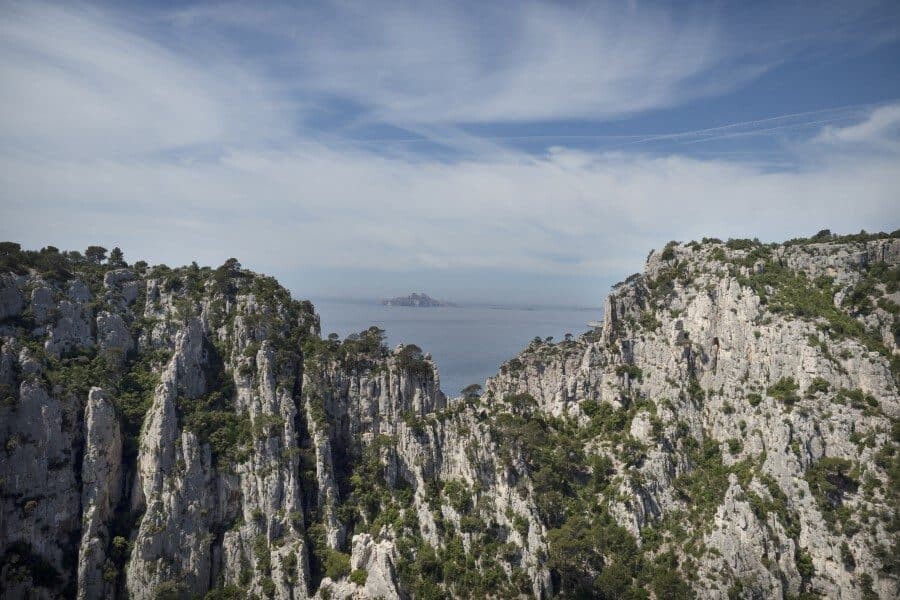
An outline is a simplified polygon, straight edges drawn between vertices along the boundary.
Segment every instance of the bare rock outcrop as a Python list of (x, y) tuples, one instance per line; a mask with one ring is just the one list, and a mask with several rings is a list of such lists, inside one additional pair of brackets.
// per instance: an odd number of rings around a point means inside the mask
[(122, 439), (119, 423), (114, 406), (102, 389), (96, 387), (91, 389), (86, 403), (84, 425), (85, 430), (84, 453), (82, 461), (82, 527), (77, 578), (79, 600), (113, 596), (115, 592), (110, 576), (104, 577), (104, 569), (108, 569), (107, 560), (107, 550), (113, 545), (109, 535), (109, 525), (121, 496), (122, 481), (121, 477)]

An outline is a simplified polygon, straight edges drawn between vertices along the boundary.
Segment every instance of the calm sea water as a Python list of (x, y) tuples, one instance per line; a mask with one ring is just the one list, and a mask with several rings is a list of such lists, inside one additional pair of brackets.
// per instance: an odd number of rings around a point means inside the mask
[(483, 384), (486, 378), (495, 374), (501, 363), (515, 356), (536, 336), (560, 339), (568, 332), (577, 335), (589, 329), (586, 322), (602, 318), (602, 309), (539, 308), (533, 309), (471, 307), (439, 307), (431, 308), (387, 307), (374, 303), (313, 300), (321, 319), (323, 337), (333, 332), (343, 337), (375, 325), (387, 331), (387, 344), (392, 347), (399, 343), (414, 343), (432, 354), (440, 372), (442, 389), (448, 396), (457, 395), (462, 388), (471, 383)]

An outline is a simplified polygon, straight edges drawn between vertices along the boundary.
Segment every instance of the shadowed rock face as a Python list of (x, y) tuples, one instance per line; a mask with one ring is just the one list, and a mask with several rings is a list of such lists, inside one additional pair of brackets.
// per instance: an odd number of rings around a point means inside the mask
[(376, 328), (341, 341), (322, 340), (311, 304), (293, 300), (275, 281), (228, 263), (219, 268), (107, 268), (76, 256), (22, 252), (5, 257), (0, 278), (0, 429), (5, 455), (0, 464), (0, 586), (9, 598), (139, 598), (248, 597), (268, 598), (595, 597), (842, 597), (896, 597), (898, 462), (897, 323), (900, 240), (889, 236), (770, 246), (750, 242), (673, 244), (650, 255), (644, 272), (617, 286), (608, 298), (603, 326), (576, 340), (532, 344), (487, 382), (481, 397), (446, 399), (432, 359), (413, 346), (388, 350)]

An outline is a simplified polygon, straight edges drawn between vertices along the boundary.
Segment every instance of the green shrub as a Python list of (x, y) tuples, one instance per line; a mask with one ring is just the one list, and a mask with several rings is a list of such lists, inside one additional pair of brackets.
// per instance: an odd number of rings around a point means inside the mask
[(153, 591), (153, 596), (154, 600), (179, 600), (186, 591), (186, 587), (180, 583), (172, 581), (165, 581), (156, 586)]
[(677, 245), (677, 242), (671, 241), (666, 244), (660, 257), (662, 261), (667, 261), (671, 260), (675, 258), (675, 254), (674, 249)]
[(482, 387), (480, 384), (470, 384), (463, 388), (460, 392), (463, 397), (471, 399), (479, 397), (481, 393)]
[(862, 600), (879, 600), (879, 594), (873, 590), (873, 585), (874, 582), (872, 576), (868, 573), (862, 573), (859, 577), (860, 586), (862, 589)]
[(292, 551), (285, 555), (282, 561), (282, 565), (284, 573), (284, 577), (287, 582), (294, 585), (297, 581), (297, 576), (296, 571), (298, 564), (298, 560), (296, 552)]
[(851, 521), (851, 514), (843, 502), (845, 495), (849, 493), (855, 493), (859, 485), (857, 471), (851, 462), (843, 458), (831, 457), (823, 457), (806, 471), (805, 476), (820, 512), (831, 530), (847, 529)]
[(702, 402), (706, 397), (706, 393), (703, 389), (698, 379), (694, 375), (690, 375), (688, 383), (688, 397), (697, 402)]
[(325, 560), (325, 576), (333, 580), (337, 580), (350, 574), (350, 556), (344, 553), (334, 550), (330, 550), (327, 554)]
[(817, 393), (826, 393), (829, 391), (830, 387), (829, 383), (824, 379), (820, 377), (817, 377), (812, 380), (807, 390), (807, 396), (811, 396)]
[(643, 378), (643, 373), (640, 368), (633, 364), (625, 364), (616, 366), (616, 374), (620, 376), (626, 376), (630, 379), (636, 379), (641, 382)]
[(276, 590), (276, 586), (274, 581), (269, 577), (265, 577), (260, 580), (260, 586), (264, 594), (268, 597), (274, 596)]
[(841, 553), (842, 561), (846, 569), (851, 571), (856, 568), (856, 563), (855, 558), (849, 546), (846, 541), (842, 541), (841, 548)]
[(520, 372), (524, 369), (524, 366), (520, 359), (516, 358), (513, 358), (503, 365), (501, 367), (501, 372), (506, 372), (507, 370), (510, 374), (514, 375)]
[(683, 285), (689, 282), (689, 274), (687, 270), (686, 263), (682, 262), (660, 269), (656, 278), (647, 282), (647, 286), (651, 291), (651, 301), (656, 302), (666, 297), (674, 291), (676, 282)]
[(678, 560), (672, 552), (668, 552), (657, 557), (654, 561), (652, 570), (651, 588), (658, 599), (675, 600), (688, 600), (695, 597), (690, 587), (679, 572)]
[(867, 407), (878, 407), (878, 402), (871, 394), (866, 394), (860, 389), (852, 389), (840, 388), (836, 394), (835, 399), (838, 403), (843, 404), (849, 401), (852, 408), (859, 410), (863, 410)]
[(760, 242), (757, 240), (745, 239), (729, 239), (725, 244), (728, 249), (735, 250), (748, 250), (760, 245)]
[(692, 462), (692, 469), (678, 477), (674, 483), (675, 494), (689, 504), (692, 515), (698, 524), (707, 522), (723, 499), (728, 486), (728, 469), (724, 466), (719, 445), (716, 441), (707, 437), (702, 444), (698, 444), (691, 438), (687, 438), (686, 449)]
[(360, 586), (364, 586), (367, 580), (368, 574), (367, 570), (363, 569), (357, 569), (351, 572), (349, 577), (349, 581), (355, 584)]
[[(630, 586), (632, 578), (639, 567), (639, 551), (635, 540), (627, 531), (616, 524), (613, 518), (608, 515), (592, 519), (579, 515), (573, 515), (560, 527), (548, 531), (549, 556), (547, 565), (559, 575), (561, 591), (574, 597), (594, 597), (615, 590), (617, 596)], [(607, 555), (613, 562), (612, 572), (602, 579), (593, 577), (592, 573), (603, 573)]]
[[(214, 460), (222, 466), (246, 459), (248, 445), (252, 436), (250, 416), (245, 413), (237, 415), (234, 404), (235, 388), (231, 377), (214, 357), (213, 361), (211, 391), (205, 395), (195, 398), (179, 397), (176, 403), (182, 415), (182, 421), (185, 428), (195, 433), (202, 442), (209, 443)], [(272, 417), (262, 416), (264, 422)]]
[(254, 539), (253, 550), (256, 561), (256, 566), (259, 571), (267, 575), (271, 570), (271, 555), (267, 539), (265, 535), (260, 534)]
[(212, 589), (204, 596), (204, 600), (244, 600), (247, 596), (246, 591), (237, 585), (230, 584), (222, 587)]
[(642, 313), (639, 323), (642, 327), (650, 331), (655, 331), (663, 324), (655, 318), (654, 313), (650, 311), (646, 311)]
[(814, 576), (815, 572), (811, 556), (808, 550), (805, 548), (800, 550), (796, 558), (796, 563), (799, 574), (805, 579), (809, 579)]
[(424, 357), (420, 348), (414, 344), (405, 345), (397, 355), (396, 361), (398, 368), (408, 371), (412, 376), (420, 378), (433, 377), (433, 370), (431, 365)]
[(465, 482), (457, 479), (446, 481), (443, 488), (443, 493), (448, 500), (451, 507), (457, 512), (461, 514), (465, 514), (472, 510), (473, 505), (471, 492)]
[(799, 401), (799, 396), (795, 393), (799, 387), (792, 377), (783, 377), (767, 389), (767, 394), (789, 406)]

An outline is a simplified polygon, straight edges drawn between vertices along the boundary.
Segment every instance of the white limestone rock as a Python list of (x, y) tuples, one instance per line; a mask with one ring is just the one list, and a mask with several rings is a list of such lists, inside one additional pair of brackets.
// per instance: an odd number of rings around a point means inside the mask
[(124, 363), (128, 353), (133, 349), (134, 343), (130, 332), (120, 314), (102, 311), (96, 317), (97, 340), (101, 352), (110, 364), (120, 368)]
[(78, 564), (78, 598), (86, 600), (114, 596), (114, 582), (103, 576), (110, 541), (108, 526), (121, 495), (121, 473), (122, 439), (115, 408), (101, 388), (93, 387), (90, 392), (85, 412), (85, 446), (82, 467), (82, 530)]
[(64, 300), (58, 304), (58, 316), (54, 324), (50, 328), (44, 347), (47, 352), (57, 357), (94, 346), (94, 339), (92, 335), (92, 309), (84, 304)]

